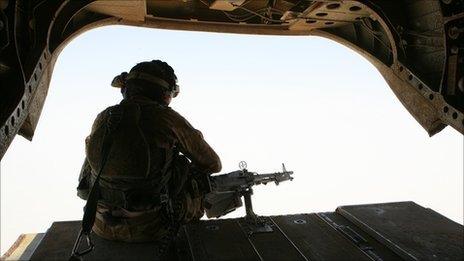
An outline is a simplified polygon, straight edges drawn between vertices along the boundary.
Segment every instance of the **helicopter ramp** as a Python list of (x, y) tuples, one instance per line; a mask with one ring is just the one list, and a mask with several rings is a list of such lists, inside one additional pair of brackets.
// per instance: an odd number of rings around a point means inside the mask
[[(260, 217), (272, 228), (271, 232), (255, 233), (243, 218), (206, 220), (183, 226), (170, 259), (185, 260), (379, 260), (464, 260), (464, 227), (429, 209), (422, 207), (412, 202), (389, 203), (346, 206), (338, 207), (335, 212)], [(15, 249), (27, 249), (29, 246), (19, 244), (8, 252), (10, 257), (4, 256), (4, 260), (11, 260), (12, 255), (21, 260), (64, 260), (68, 258), (80, 227), (80, 221), (69, 221), (67, 222), (54, 222), (51, 227), (32, 248), (22, 254), (15, 253)], [(132, 244), (108, 241), (93, 235), (95, 250), (86, 256), (84, 260), (158, 260), (158, 247), (155, 243)]]

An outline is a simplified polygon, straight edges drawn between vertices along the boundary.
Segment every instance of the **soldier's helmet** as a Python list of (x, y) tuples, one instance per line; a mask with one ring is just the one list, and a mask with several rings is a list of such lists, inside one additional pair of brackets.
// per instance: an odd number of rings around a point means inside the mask
[(173, 68), (165, 62), (158, 60), (153, 60), (136, 64), (128, 73), (124, 72), (114, 78), (111, 84), (114, 87), (121, 88), (125, 87), (127, 81), (134, 79), (135, 80), (141, 80), (149, 83), (155, 87), (161, 88), (168, 92), (172, 97), (176, 97), (179, 93), (179, 87), (177, 84), (177, 77), (174, 72)]

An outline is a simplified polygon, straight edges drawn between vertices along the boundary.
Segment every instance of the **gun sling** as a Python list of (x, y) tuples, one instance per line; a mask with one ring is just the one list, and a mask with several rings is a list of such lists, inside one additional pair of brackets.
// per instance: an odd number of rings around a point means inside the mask
[[(116, 106), (110, 109), (109, 114), (105, 128), (101, 150), (102, 159), (101, 162), (101, 167), (92, 186), (84, 209), (84, 213), (82, 221), (82, 226), (73, 248), (70, 260), (80, 260), (82, 256), (93, 250), (94, 246), (90, 236), (95, 220), (97, 210), (97, 206), (100, 195), (100, 189), (99, 181), (109, 155), (112, 142), (112, 131), (118, 126), (122, 116), (122, 107)], [(85, 236), (88, 247), (80, 252), (79, 247)]]

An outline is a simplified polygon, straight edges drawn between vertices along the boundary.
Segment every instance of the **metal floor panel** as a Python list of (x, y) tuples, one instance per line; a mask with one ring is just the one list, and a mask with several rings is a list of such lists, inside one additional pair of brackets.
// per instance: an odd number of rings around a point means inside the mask
[(375, 239), (342, 216), (340, 214), (332, 212), (327, 212), (325, 213), (318, 213), (317, 216), (339, 231), (344, 237), (348, 239), (360, 248), (364, 252), (368, 255), (374, 260), (391, 261), (395, 261), (403, 259), (386, 246)]
[(298, 215), (275, 216), (267, 217), (274, 231), (267, 233), (246, 234), (242, 226), (244, 219), (237, 219), (209, 220), (190, 225), (185, 228), (185, 234), (194, 260), (355, 260), (374, 260), (337, 230), (315, 214), (300, 214)]
[(315, 214), (301, 214), (297, 215), (277, 216), (272, 218), (276, 223), (289, 238), (307, 258), (307, 260), (364, 260), (371, 260), (368, 256), (351, 242), (345, 238), (337, 231), (321, 219)]
[(266, 233), (259, 233), (253, 234), (249, 236), (249, 240), (254, 247), (262, 258), (262, 260), (273, 260), (277, 261), (282, 260), (288, 260), (303, 261), (308, 259), (304, 255), (285, 234), (280, 231), (276, 225), (272, 226), (272, 217), (267, 218), (272, 227), (274, 231)]
[(396, 202), (392, 203), (361, 205), (347, 206), (338, 207), (336, 211), (373, 237), (393, 250), (405, 260), (464, 260), (464, 255), (463, 250), (464, 246), (464, 227), (454, 222), (430, 209), (424, 208), (412, 202)]
[(193, 260), (260, 260), (259, 256), (253, 248), (248, 239), (242, 231), (236, 219), (219, 219), (215, 220), (201, 221), (184, 227), (184, 232), (186, 235), (191, 254)]
[[(339, 207), (336, 212), (263, 217), (273, 229), (273, 232), (250, 235), (243, 218), (208, 220), (204, 220), (181, 227), (179, 240), (171, 253), (178, 260), (312, 260), (370, 260), (381, 261), (404, 260), (464, 260), (463, 252), (463, 227), (431, 210), (423, 208), (411, 202), (390, 203)], [(30, 260), (67, 260), (69, 256), (80, 227), (81, 221), (54, 222), (33, 253)], [(84, 260), (159, 260), (157, 243), (127, 243), (108, 241), (93, 235), (95, 250), (87, 255)]]
[[(68, 260), (77, 235), (81, 227), (81, 221), (69, 221), (67, 222), (54, 222), (32, 256), (31, 260), (43, 261), (44, 260), (55, 260), (59, 261)], [(157, 253), (157, 246), (153, 243), (143, 243), (131, 244), (120, 242), (115, 242), (106, 240), (92, 234), (92, 238), (95, 244), (95, 250), (85, 256), (84, 260), (158, 260)]]

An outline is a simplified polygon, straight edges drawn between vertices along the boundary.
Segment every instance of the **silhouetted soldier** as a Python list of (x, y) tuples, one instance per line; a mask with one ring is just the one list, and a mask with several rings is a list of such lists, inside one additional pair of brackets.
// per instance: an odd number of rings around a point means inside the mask
[(86, 138), (86, 158), (79, 178), (78, 195), (83, 199), (89, 199), (89, 193), (94, 185), (96, 204), (96, 216), (93, 231), (100, 236), (107, 239), (129, 242), (141, 242), (159, 240), (166, 235), (175, 222), (181, 224), (200, 219), (203, 214), (202, 200), (203, 196), (198, 188), (198, 184), (192, 176), (214, 173), (221, 171), (221, 163), (219, 157), (203, 138), (201, 132), (192, 127), (187, 120), (168, 106), (173, 98), (179, 93), (176, 76), (172, 68), (165, 62), (155, 60), (137, 64), (128, 73), (124, 72), (113, 80), (112, 86), (121, 88), (123, 99), (120, 104), (107, 108), (97, 116), (90, 135)]

